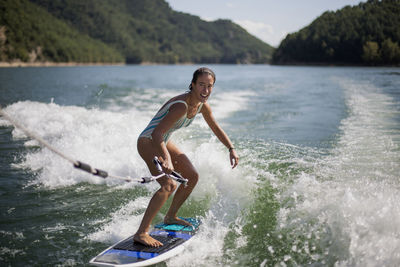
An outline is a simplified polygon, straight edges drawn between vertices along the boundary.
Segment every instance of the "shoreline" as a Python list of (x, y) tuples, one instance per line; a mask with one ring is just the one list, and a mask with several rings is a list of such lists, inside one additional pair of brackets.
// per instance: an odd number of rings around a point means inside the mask
[(122, 62), (118, 63), (89, 63), (69, 62), (0, 62), (0, 68), (5, 68), (10, 67), (8, 68), (27, 67), (65, 67), (84, 66), (124, 66), (128, 64)]
[(137, 64), (128, 64), (123, 62), (117, 63), (89, 63), (69, 62), (0, 62), (0, 68), (7, 68), (30, 67), (63, 67), (86, 66), (121, 66), (136, 65), (140, 66), (173, 65), (194, 65), (197, 63), (190, 63), (192, 62), (184, 63), (169, 64), (167, 63), (148, 62), (144, 62)]
[(94, 62), (90, 63), (80, 62), (52, 62), (48, 61), (42, 62), (33, 62), (11, 61), (13, 62), (0, 61), (0, 68), (7, 68), (30, 67), (63, 67), (86, 66), (122, 66), (135, 65), (142, 66), (165, 65), (193, 65), (197, 64), (192, 62), (172, 63), (174, 64), (155, 62), (149, 62), (145, 61), (137, 64), (130, 64), (123, 62), (100, 62), (98, 63)]
[[(146, 66), (169, 65), (185, 65), (183, 66), (192, 65), (202, 65), (202, 63), (194, 63), (190, 62), (169, 64), (168, 63), (146, 62), (142, 62), (138, 64), (128, 64), (124, 62), (114, 63), (111, 62), (107, 63), (91, 63), (69, 62), (22, 62), (17, 61), (13, 62), (0, 62), (0, 68), (8, 68), (31, 67), (65, 67), (88, 66), (131, 66), (135, 65), (140, 66)], [(346, 63), (339, 64), (307, 63), (295, 63), (287, 64), (267, 63), (262, 64), (227, 64), (230, 65), (259, 65), (282, 66), (292, 66), (315, 67), (378, 67), (376, 68), (385, 67), (393, 67), (398, 68), (400, 65), (395, 64), (393, 65), (374, 65), (352, 64), (344, 64)], [(210, 63), (213, 64), (221, 64), (219, 63)]]

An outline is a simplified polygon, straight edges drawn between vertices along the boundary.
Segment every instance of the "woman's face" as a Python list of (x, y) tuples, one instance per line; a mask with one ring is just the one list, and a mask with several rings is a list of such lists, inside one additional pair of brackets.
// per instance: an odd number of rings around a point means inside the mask
[(198, 76), (196, 83), (192, 83), (192, 91), (197, 99), (201, 102), (204, 103), (206, 102), (208, 98), (211, 94), (214, 84), (214, 78), (209, 74), (205, 73)]

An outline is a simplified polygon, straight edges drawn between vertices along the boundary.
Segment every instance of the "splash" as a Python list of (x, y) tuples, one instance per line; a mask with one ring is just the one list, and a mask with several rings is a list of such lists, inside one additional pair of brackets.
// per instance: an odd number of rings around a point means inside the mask
[[(348, 117), (342, 121), (340, 129), (342, 133), (335, 148), (331, 151), (331, 155), (318, 160), (312, 173), (302, 173), (281, 197), (290, 201), (290, 205), (285, 205), (279, 210), (279, 230), (296, 237), (289, 242), (298, 250), (301, 246), (301, 252), (308, 261), (324, 264), (335, 264), (339, 266), (356, 266), (397, 265), (400, 261), (400, 236), (398, 235), (400, 222), (400, 207), (396, 204), (400, 201), (398, 176), (400, 157), (398, 144), (394, 140), (398, 139), (399, 135), (393, 119), (398, 113), (393, 107), (393, 100), (379, 89), (368, 83), (356, 83), (349, 80), (341, 80), (339, 83), (345, 92), (348, 111)], [(292, 262), (296, 262), (296, 257), (292, 257)], [(292, 251), (292, 256), (297, 254)]]
[[(146, 123), (140, 120), (141, 116), (140, 112), (132, 111), (124, 114), (72, 106), (62, 106), (52, 103), (48, 104), (27, 101), (16, 103), (6, 108), (6, 112), (47, 141), (51, 145), (69, 156), (98, 167), (120, 176), (130, 176), (134, 177), (145, 171), (140, 159), (136, 152), (136, 137), (139, 133), (139, 129)], [(72, 168), (70, 164), (47, 149), (33, 149), (39, 145), (34, 140), (26, 140), (25, 145), (29, 150), (20, 163), (16, 163), (14, 167), (30, 169), (38, 174), (31, 184), (40, 184), (52, 188), (68, 186), (83, 182), (87, 182), (97, 184), (106, 182), (113, 184), (112, 180), (105, 180), (82, 173)], [(21, 131), (13, 129), (13, 138), (25, 138)]]

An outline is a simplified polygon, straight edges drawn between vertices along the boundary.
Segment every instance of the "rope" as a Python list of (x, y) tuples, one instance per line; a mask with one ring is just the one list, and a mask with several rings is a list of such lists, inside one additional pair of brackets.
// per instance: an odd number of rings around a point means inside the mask
[(74, 167), (92, 174), (103, 178), (110, 178), (122, 180), (129, 182), (149, 183), (165, 176), (173, 179), (185, 185), (185, 187), (188, 180), (179, 175), (178, 173), (174, 172), (170, 174), (167, 174), (163, 172), (159, 161), (157, 157), (153, 160), (161, 174), (157, 176), (144, 177), (136, 179), (129, 177), (123, 177), (109, 174), (106, 171), (91, 167), (90, 165), (73, 159), (58, 150), (45, 141), (44, 139), (32, 132), (24, 126), (20, 124), (5, 113), (0, 106), (0, 114), (13, 125), (17, 128), (21, 130), (29, 137), (39, 142), (43, 146), (73, 164)]

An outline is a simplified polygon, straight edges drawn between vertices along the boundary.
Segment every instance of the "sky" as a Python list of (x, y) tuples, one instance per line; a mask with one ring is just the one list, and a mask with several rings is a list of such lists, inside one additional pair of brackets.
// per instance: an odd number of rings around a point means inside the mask
[(277, 47), (283, 38), (289, 33), (295, 32), (308, 25), (315, 19), (326, 11), (335, 11), (345, 6), (350, 5), (352, 6), (357, 5), (361, 2), (366, 2), (366, 0), (274, 0), (204, 0), (200, 1), (192, 0), (166, 0), (172, 9), (198, 16), (203, 20), (212, 21), (218, 19), (228, 19), (240, 25), (250, 33), (272, 46)]

